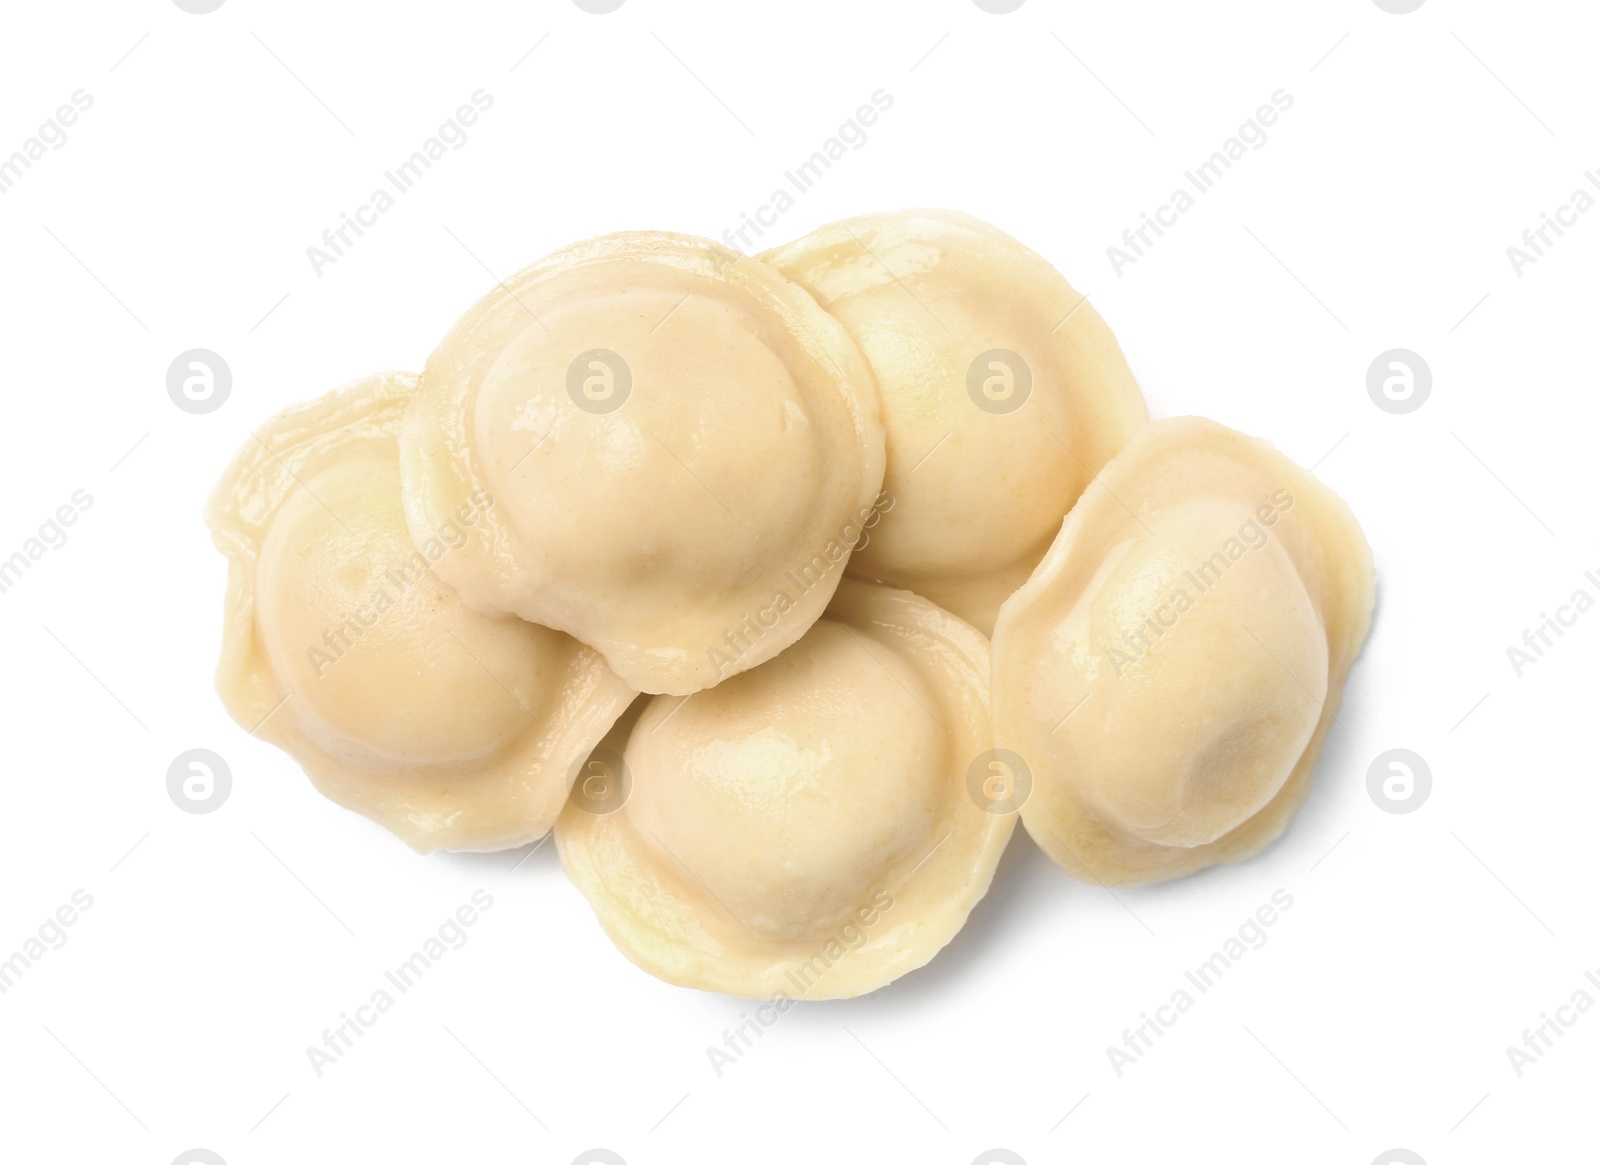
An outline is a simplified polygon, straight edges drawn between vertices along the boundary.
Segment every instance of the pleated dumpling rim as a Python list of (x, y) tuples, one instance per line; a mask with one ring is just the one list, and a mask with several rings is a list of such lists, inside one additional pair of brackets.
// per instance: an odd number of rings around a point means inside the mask
[[(1067, 518), (1052, 547), (1027, 583), (1004, 604), (993, 641), (993, 678), (997, 747), (1016, 751), (1032, 769), (1033, 793), (1020, 812), (1025, 826), (1038, 845), (1072, 876), (1100, 884), (1136, 884), (1177, 878), (1214, 864), (1240, 861), (1261, 851), (1281, 834), (1307, 795), (1323, 741), (1336, 719), (1345, 681), (1370, 627), (1376, 597), (1372, 552), (1350, 508), (1330, 489), (1267, 443), (1201, 417), (1179, 417), (1152, 422), (1108, 465)], [(1327, 693), (1310, 739), (1278, 792), (1259, 811), (1216, 840), (1191, 847), (1152, 843), (1105, 824), (1071, 788), (1072, 774), (1050, 772), (1035, 761), (1048, 750), (1029, 726), (1029, 657), (1052, 649), (1053, 629), (1098, 570), (1108, 549), (1137, 537), (1142, 519), (1150, 517), (1147, 486), (1192, 465), (1214, 474), (1220, 488), (1234, 490), (1244, 513), (1256, 508), (1261, 483), (1290, 487), (1294, 504), (1278, 518), (1272, 534), (1287, 550), (1315, 607), (1327, 640)], [(1193, 500), (1184, 489), (1168, 501)], [(1139, 749), (1140, 740), (1121, 742), (1122, 747)]]
[[(521, 738), (481, 765), (364, 767), (332, 754), (308, 736), (296, 722), (288, 689), (278, 676), (259, 637), (256, 586), (261, 549), (283, 504), (319, 471), (361, 457), (397, 458), (396, 435), (418, 380), (414, 373), (386, 372), (366, 377), (313, 401), (290, 408), (256, 430), (219, 481), (205, 511), (213, 540), (229, 562), (223, 632), (215, 685), (230, 716), (249, 733), (275, 744), (294, 757), (324, 796), (377, 822), (419, 852), (496, 850), (518, 846), (546, 834), (565, 800), (571, 766), (601, 738), (635, 695), (592, 650), (548, 628), (532, 629), (554, 655), (561, 684)], [(442, 603), (459, 602), (431, 573), (427, 585), (439, 588)]]
[[(948, 730), (943, 806), (947, 819), (928, 836), (920, 861), (893, 873), (891, 884), (861, 887), (859, 898), (868, 919), (804, 939), (760, 939), (710, 893), (692, 872), (693, 855), (659, 854), (626, 820), (626, 808), (603, 815), (584, 810), (574, 797), (558, 822), (555, 835), (567, 873), (588, 900), (606, 934), (629, 959), (652, 975), (677, 985), (750, 998), (809, 1000), (850, 998), (876, 990), (930, 961), (961, 929), (974, 905), (986, 895), (1017, 814), (986, 811), (969, 792), (968, 775), (974, 761), (991, 749), (987, 640), (968, 624), (915, 594), (845, 579), (823, 620), (841, 622), (875, 652), (893, 651), (914, 664), (938, 697), (936, 716)], [(624, 755), (629, 732), (647, 733), (665, 718), (657, 715), (634, 731), (629, 714), (603, 746)], [(873, 723), (875, 733), (907, 730), (893, 723)], [(658, 695), (651, 703), (670, 709), (678, 700)], [(635, 787), (651, 774), (634, 772)], [(883, 683), (891, 687), (898, 681), (885, 673)]]

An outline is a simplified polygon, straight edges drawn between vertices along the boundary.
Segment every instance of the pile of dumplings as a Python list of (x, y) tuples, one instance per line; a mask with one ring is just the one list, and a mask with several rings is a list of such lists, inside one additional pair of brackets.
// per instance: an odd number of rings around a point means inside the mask
[(284, 413), (256, 431), (215, 490), (207, 521), (230, 566), (218, 691), (237, 723), (292, 755), (325, 796), (376, 821), (417, 850), (503, 850), (554, 833), (564, 867), (622, 953), (664, 981), (733, 995), (822, 999), (862, 995), (926, 963), (953, 938), (988, 887), (1018, 817), (1041, 849), (1073, 877), (1107, 885), (1163, 880), (1254, 854), (1278, 836), (1301, 801), (1374, 606), (1372, 556), (1351, 512), (1332, 492), (1265, 443), (1197, 417), (1150, 421), (1136, 381), (1103, 318), (1041, 257), (991, 226), (952, 211), (913, 211), (845, 220), (756, 258), (680, 234), (625, 233), (572, 245), (501, 283), (462, 317), (417, 374), (381, 373)]

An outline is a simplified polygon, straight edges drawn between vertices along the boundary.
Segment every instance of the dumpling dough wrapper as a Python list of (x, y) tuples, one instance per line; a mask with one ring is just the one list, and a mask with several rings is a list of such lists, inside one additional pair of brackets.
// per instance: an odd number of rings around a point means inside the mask
[(1097, 311), (1046, 260), (1002, 232), (968, 215), (942, 210), (918, 210), (845, 219), (761, 256), (804, 287), (848, 330), (871, 364), (879, 383), (888, 447), (885, 493), (890, 507), (850, 564), (851, 575), (924, 594), (989, 634), (1000, 605), (1028, 576), (1050, 545), (1063, 517), (1101, 469), (1147, 419), (1143, 398), (1114, 336)]
[(418, 537), (480, 489), (497, 498), (495, 510), (470, 534), (468, 547), (435, 568), (477, 610), (507, 612), (567, 632), (601, 652), (616, 672), (642, 692), (688, 694), (757, 665), (799, 639), (825, 608), (881, 489), (885, 442), (871, 370), (843, 328), (776, 269), (705, 240), (664, 233), (626, 233), (575, 244), (518, 273), (471, 308), (430, 357), (401, 437), (406, 512)]
[(418, 850), (493, 850), (517, 846), (546, 834), (564, 804), (571, 776), (636, 694), (596, 653), (565, 634), (509, 616), (484, 615), (467, 608), (434, 572), (441, 561), (461, 553), (468, 535), (498, 503), (488, 494), (475, 495), (412, 542), (402, 513), (396, 436), (417, 382), (414, 375), (386, 372), (286, 412), (259, 429), (222, 478), (207, 509), (208, 524), (229, 565), (222, 652), (215, 682), (228, 711), (242, 727), (293, 755), (325, 796), (374, 820)]
[(564, 866), (614, 943), (639, 966), (670, 983), (738, 996), (789, 1000), (847, 998), (877, 989), (929, 961), (957, 933), (988, 887), (1017, 815), (969, 793), (969, 773), (991, 752), (987, 642), (975, 629), (919, 596), (846, 579), (825, 616), (797, 644), (764, 665), (687, 698), (654, 696), (631, 726), (624, 720), (591, 762), (624, 788), (600, 804), (575, 792), (555, 831)]
[(1345, 678), (1367, 634), (1375, 600), (1371, 550), (1349, 508), (1329, 489), (1267, 444), (1208, 420), (1188, 416), (1151, 423), (1100, 475), (1104, 488), (1091, 490), (1068, 516), (1047, 556), (1000, 613), (992, 643), (996, 745), (1022, 759), (1033, 785), (1020, 814), (1034, 841), (1070, 874), (1104, 884), (1155, 882), (1252, 855), (1274, 840), (1306, 797), (1320, 746), (1335, 719)]

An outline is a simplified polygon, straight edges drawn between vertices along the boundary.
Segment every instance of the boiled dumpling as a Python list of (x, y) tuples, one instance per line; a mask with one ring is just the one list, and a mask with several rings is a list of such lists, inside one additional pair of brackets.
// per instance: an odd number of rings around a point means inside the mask
[(1105, 884), (1157, 881), (1252, 855), (1278, 836), (1307, 794), (1317, 753), (1337, 711), (1344, 680), (1367, 632), (1374, 600), (1373, 566), (1368, 545), (1348, 507), (1321, 483), (1266, 444), (1210, 421), (1190, 417), (1153, 422), (1100, 474), (1105, 487), (1085, 494), (1030, 580), (1003, 606), (992, 641), (996, 744), (1022, 758), (1033, 784), (1020, 815), (1034, 840), (1071, 874)]
[(909, 211), (860, 217), (833, 224), (762, 256), (808, 290), (850, 332), (877, 374), (887, 435), (886, 513), (849, 565), (852, 575), (917, 591), (989, 633), (1000, 604), (1024, 581), (1046, 551), (1063, 517), (1101, 468), (1147, 419), (1142, 397), (1113, 334), (1098, 313), (1048, 262), (1007, 235), (967, 215), (946, 211)]
[(574, 796), (555, 829), (563, 863), (613, 941), (643, 969), (675, 984), (754, 998), (844, 998), (866, 993), (927, 962), (955, 935), (988, 886), (1017, 814), (968, 792), (968, 773), (990, 753), (987, 642), (973, 628), (917, 595), (846, 580), (825, 616), (795, 646), (755, 669), (685, 699), (655, 696), (594, 755), (596, 796)]
[(326, 796), (377, 821), (417, 849), (490, 850), (519, 845), (547, 833), (566, 799), (570, 774), (636, 694), (595, 652), (564, 634), (508, 616), (487, 616), (467, 609), (435, 573), (440, 563), (457, 554), (499, 502), (476, 491), (411, 541), (401, 509), (396, 436), (417, 380), (409, 374), (375, 376), (281, 415), (260, 430), (225, 474), (207, 509), (214, 539), (230, 563), (218, 690), (235, 721), (294, 756)]
[(407, 517), (419, 538), (481, 490), (497, 498), (497, 506), (436, 569), (475, 610), (509, 612), (564, 631), (596, 648), (630, 684), (646, 692), (689, 694), (759, 664), (795, 641), (820, 616), (873, 509), (883, 480), (884, 442), (872, 372), (842, 327), (773, 268), (706, 241), (661, 233), (631, 233), (580, 243), (516, 275), (469, 310), (429, 359), (400, 441)]

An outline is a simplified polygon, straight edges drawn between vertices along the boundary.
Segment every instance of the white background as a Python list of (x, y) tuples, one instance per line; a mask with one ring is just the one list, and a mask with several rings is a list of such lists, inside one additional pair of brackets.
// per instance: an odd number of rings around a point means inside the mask
[[(17, 147), (78, 88), (94, 106), (0, 201), (5, 402), (0, 469), (0, 558), (81, 488), (94, 505), (1, 601), (8, 811), (0, 819), (0, 959), (81, 888), (94, 905), (0, 1001), (0, 1159), (165, 1164), (198, 1145), (237, 1165), (282, 1161), (568, 1161), (593, 1145), (648, 1162), (970, 1161), (996, 1145), (1038, 1162), (1203, 1160), (1368, 1163), (1397, 1145), (1441, 1163), (1593, 1159), (1600, 1012), (1587, 1013), (1519, 1079), (1505, 1052), (1600, 969), (1594, 860), (1597, 614), (1588, 614), (1518, 679), (1505, 651), (1600, 567), (1593, 522), (1597, 212), (1517, 276), (1505, 250), (1600, 168), (1591, 5), (1437, 0), (1395, 16), (1364, 0), (1143, 5), (1032, 0), (1008, 16), (959, 0), (685, 4), (637, 0), (601, 17), (563, 0), (437, 4), (235, 0), (201, 17), (159, 0), (8, 6), (0, 36), (0, 156)], [(456, 315), (501, 276), (573, 239), (630, 227), (721, 235), (880, 88), (894, 106), (762, 242), (780, 242), (850, 214), (928, 204), (970, 210), (1031, 244), (1091, 295), (1120, 338), (1157, 416), (1200, 413), (1269, 439), (1347, 498), (1368, 532), (1380, 573), (1378, 615), (1305, 807), (1281, 842), (1246, 864), (1118, 894), (1068, 880), (1018, 831), (987, 901), (932, 965), (865, 999), (797, 1008), (718, 1079), (705, 1053), (749, 1004), (659, 984), (613, 951), (552, 852), (420, 858), (373, 825), (320, 799), (290, 760), (231, 723), (212, 691), (225, 569), (199, 518), (209, 488), (251, 430), (281, 408), (381, 368), (416, 369)], [(320, 1079), (304, 1051), (479, 887), (495, 900), (470, 937)], [(320, 278), (305, 251), (478, 88), (495, 100), (470, 135)], [(1294, 107), (1145, 257), (1116, 276), (1105, 252), (1279, 88)], [(1271, 934), (1120, 1078), (1105, 1054), (1278, 888), (1294, 898)], [(181, 413), (164, 390), (168, 364), (193, 346), (218, 351), (234, 372), (231, 398), (210, 416)], [(1410, 416), (1381, 412), (1366, 394), (1367, 365), (1393, 346), (1416, 350), (1433, 369), (1432, 397)], [(1426, 805), (1405, 817), (1379, 811), (1365, 789), (1371, 759), (1396, 746), (1425, 756), (1435, 781)], [(227, 758), (235, 788), (217, 813), (182, 814), (164, 789), (170, 760), (198, 746)]]

